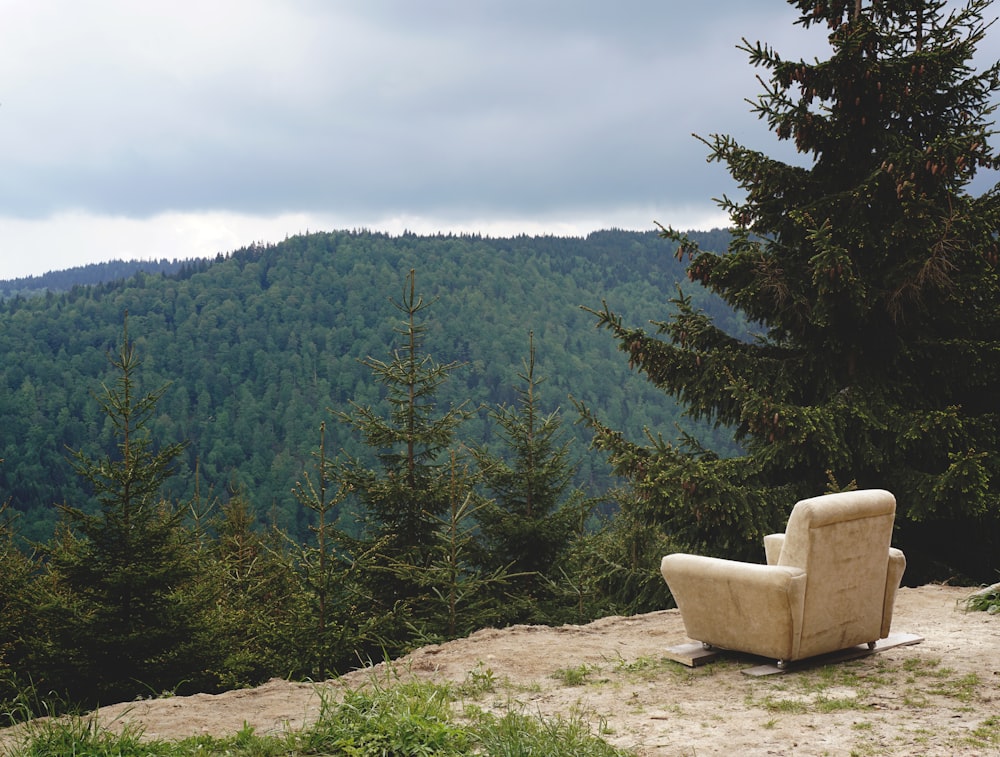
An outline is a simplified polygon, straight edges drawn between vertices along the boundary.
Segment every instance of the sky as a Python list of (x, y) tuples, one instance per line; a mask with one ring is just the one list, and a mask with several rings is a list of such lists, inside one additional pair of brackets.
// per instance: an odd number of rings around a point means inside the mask
[(655, 221), (685, 230), (728, 225), (713, 199), (737, 191), (724, 166), (706, 163), (708, 148), (693, 136), (723, 133), (775, 155), (779, 145), (746, 103), (762, 91), (739, 40), (765, 41), (787, 58), (812, 57), (825, 51), (825, 33), (794, 26), (795, 10), (784, 0), (360, 0), (0, 0), (0, 280), (108, 260), (210, 257), (256, 242), (276, 242), (301, 232), (346, 229), (447, 233), (583, 235), (602, 228), (655, 229)]

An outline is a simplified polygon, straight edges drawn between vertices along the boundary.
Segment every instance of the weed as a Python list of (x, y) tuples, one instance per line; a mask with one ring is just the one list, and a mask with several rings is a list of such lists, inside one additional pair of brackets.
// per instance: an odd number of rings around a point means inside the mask
[(551, 676), (568, 686), (579, 686), (584, 684), (592, 673), (597, 672), (598, 668), (585, 664), (574, 667), (557, 669)]
[(873, 757), (882, 754), (883, 750), (879, 746), (872, 744), (862, 744), (852, 748), (850, 752), (850, 757)]
[(465, 680), (460, 687), (460, 693), (466, 697), (475, 698), (483, 694), (495, 691), (497, 682), (493, 670), (487, 667), (482, 662), (478, 662), (476, 667), (467, 673)]
[(931, 702), (924, 692), (909, 687), (903, 694), (903, 701), (906, 706), (916, 708), (921, 708), (930, 706)]
[(559, 718), (550, 720), (526, 716), (519, 712), (511, 711), (500, 717), (483, 714), (482, 719), (474, 724), (481, 753), (485, 755), (543, 755), (554, 757), (625, 757), (629, 752), (616, 749), (594, 735), (588, 725), (576, 716), (566, 719)]
[(78, 757), (168, 757), (177, 754), (184, 754), (166, 742), (153, 740), (143, 741), (141, 729), (126, 727), (118, 734), (102, 729), (93, 717), (78, 717), (74, 716), (29, 724), (28, 729), (28, 738), (21, 750), (14, 750), (9, 753), (21, 757), (64, 757), (69, 754)]
[(918, 671), (929, 668), (936, 668), (940, 663), (940, 659), (928, 657), (924, 658), (914, 656), (904, 659), (902, 666), (903, 670), (910, 672)]
[(419, 754), (456, 755), (467, 754), (471, 749), (471, 736), (465, 729), (452, 723), (452, 694), (447, 686), (417, 682), (397, 682), (388, 688), (375, 683), (362, 690), (347, 691), (339, 703), (326, 696), (322, 699), (319, 719), (313, 727), (299, 737), (299, 745), (305, 753)]
[(658, 659), (648, 656), (642, 656), (628, 662), (619, 652), (615, 662), (615, 667), (618, 672), (629, 674), (642, 674), (649, 675), (657, 673), (663, 668), (666, 658)]
[(828, 698), (822, 695), (815, 700), (815, 710), (822, 713), (829, 713), (844, 710), (857, 709), (864, 706), (855, 694), (854, 696)]

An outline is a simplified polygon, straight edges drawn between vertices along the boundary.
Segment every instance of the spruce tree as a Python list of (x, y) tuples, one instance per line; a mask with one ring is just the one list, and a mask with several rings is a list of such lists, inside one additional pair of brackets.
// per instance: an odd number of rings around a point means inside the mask
[(510, 565), (489, 566), (482, 563), (477, 518), (484, 508), (484, 503), (473, 487), (475, 476), (463, 465), (459, 464), (455, 450), (451, 452), (449, 510), (438, 522), (430, 547), (429, 560), (420, 565), (398, 561), (390, 566), (399, 578), (421, 589), (405, 602), (405, 622), (419, 644), (436, 643), (466, 635), (480, 628), (498, 625), (508, 618), (509, 585), (520, 576), (510, 573)]
[(33, 715), (33, 702), (24, 700), (33, 698), (29, 659), (32, 638), (36, 635), (38, 625), (34, 586), (34, 579), (37, 568), (34, 558), (22, 551), (14, 525), (15, 516), (8, 501), (0, 504), (0, 727), (4, 727), (21, 718)]
[[(451, 462), (449, 454), (457, 428), (470, 414), (462, 405), (439, 411), (435, 394), (458, 363), (439, 364), (422, 349), (427, 326), (418, 320), (432, 303), (416, 293), (415, 272), (409, 271), (401, 300), (391, 302), (404, 317), (395, 331), (403, 340), (388, 362), (371, 357), (362, 361), (384, 388), (389, 410), (385, 417), (375, 408), (352, 403), (351, 412), (336, 412), (336, 418), (356, 431), (373, 457), (375, 463), (345, 454), (332, 477), (351, 492), (360, 509), (357, 514), (362, 533), (354, 539), (342, 533), (344, 553), (351, 566), (350, 576), (357, 593), (355, 621), (364, 623), (364, 618), (379, 620), (383, 629), (377, 632), (385, 649), (397, 648), (407, 640), (403, 626), (423, 588), (415, 573), (428, 568), (435, 558), (436, 530), (451, 508)], [(411, 566), (414, 574), (408, 577), (400, 565)]]
[(999, 162), (989, 143), (1000, 72), (997, 63), (977, 71), (972, 59), (990, 24), (983, 20), (989, 0), (970, 0), (960, 9), (939, 0), (795, 1), (801, 27), (826, 26), (830, 53), (824, 60), (785, 60), (767, 44), (742, 42), (751, 63), (767, 72), (753, 109), (779, 139), (791, 141), (799, 155), (794, 163), (784, 162), (717, 134), (706, 139), (710, 160), (725, 163), (743, 195), (718, 201), (731, 217), (733, 239), (726, 252), (701, 250), (681, 233), (664, 227), (691, 278), (757, 323), (760, 335), (749, 343), (724, 332), (679, 293), (672, 314), (651, 331), (626, 325), (607, 305), (598, 314), (636, 370), (685, 404), (690, 416), (731, 427), (745, 454), (724, 460), (689, 437), (677, 445), (653, 435), (642, 445), (626, 439), (589, 414), (598, 448), (608, 451), (615, 471), (631, 478), (645, 514), (690, 545), (727, 555), (759, 554), (759, 537), (781, 526), (795, 499), (851, 486), (888, 488), (898, 497), (898, 542), (909, 555), (908, 581), (957, 572), (990, 579), (1000, 554), (1000, 422), (996, 381), (1000, 373), (1000, 290), (997, 272), (1000, 195), (996, 187), (975, 195), (970, 185), (980, 169), (996, 169)]
[(109, 359), (117, 374), (116, 382), (98, 398), (104, 415), (116, 431), (116, 450), (96, 458), (79, 449), (72, 452), (77, 473), (92, 487), (100, 506), (96, 513), (69, 505), (61, 506), (62, 519), (58, 532), (46, 547), (48, 574), (42, 582), (43, 643), (38, 664), (48, 687), (77, 701), (106, 703), (174, 688), (203, 669), (194, 643), (203, 614), (194, 602), (197, 568), (194, 534), (183, 525), (183, 509), (161, 499), (161, 489), (184, 445), (176, 442), (157, 449), (146, 427), (166, 387), (144, 394), (139, 391), (137, 372), (141, 364), (128, 334), (126, 317), (121, 346)]
[(561, 417), (557, 411), (545, 414), (541, 409), (539, 387), (545, 380), (536, 376), (534, 338), (529, 335), (529, 355), (519, 376), (522, 383), (517, 389), (518, 400), (515, 406), (503, 405), (489, 412), (505, 449), (497, 451), (482, 446), (474, 451), (488, 499), (477, 511), (484, 554), (484, 565), (490, 570), (505, 569), (512, 573), (505, 617), (507, 622), (546, 622), (552, 610), (552, 580), (558, 576), (559, 558), (570, 547), (580, 507), (584, 506), (582, 493), (571, 488), (574, 471), (570, 457), (570, 441), (561, 437)]
[(212, 651), (213, 663), (208, 670), (210, 683), (214, 688), (229, 689), (259, 684), (274, 676), (308, 675), (313, 671), (303, 659), (307, 655), (302, 651), (314, 638), (306, 617), (307, 602), (296, 575), (294, 555), (287, 547), (287, 537), (273, 528), (263, 532), (256, 529), (256, 516), (245, 493), (237, 490), (219, 509), (211, 524), (215, 537), (209, 542), (199, 580), (212, 600), (211, 610), (201, 643)]
[(316, 454), (316, 481), (306, 471), (293, 489), (293, 493), (302, 507), (311, 512), (313, 522), (309, 525), (310, 540), (294, 547), (297, 566), (297, 576), (304, 605), (297, 621), (299, 644), (305, 672), (313, 679), (343, 671), (345, 666), (354, 662), (354, 648), (366, 640), (365, 628), (356, 622), (361, 616), (353, 605), (348, 578), (349, 566), (343, 546), (349, 539), (335, 522), (340, 507), (349, 491), (343, 482), (333, 491), (328, 476), (337, 469), (326, 454), (326, 424), (321, 422), (319, 448)]
[(574, 613), (563, 617), (564, 621), (579, 623), (610, 615), (630, 615), (660, 610), (670, 602), (669, 591), (659, 571), (659, 556), (678, 550), (678, 546), (664, 531), (663, 526), (641, 516), (643, 508), (634, 506), (634, 493), (626, 486), (609, 493), (608, 498), (614, 501), (616, 509), (595, 528), (591, 525), (580, 529), (565, 560), (560, 561), (560, 579), (552, 582), (552, 589), (563, 599), (564, 607)]

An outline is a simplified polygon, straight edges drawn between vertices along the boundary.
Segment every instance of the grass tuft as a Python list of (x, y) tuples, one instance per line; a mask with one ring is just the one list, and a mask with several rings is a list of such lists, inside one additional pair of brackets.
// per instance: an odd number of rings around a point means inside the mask
[(979, 590), (964, 599), (959, 600), (959, 605), (966, 611), (982, 611), (992, 614), (1000, 614), (1000, 583), (996, 583), (992, 585)]
[[(142, 731), (127, 726), (117, 733), (101, 728), (94, 717), (69, 717), (29, 723), (24, 742), (7, 748), (3, 757), (221, 757), (300, 757), (324, 755), (417, 757), (427, 755), (446, 757), (474, 754), (486, 757), (542, 755), (549, 757), (625, 757), (630, 753), (611, 746), (596, 734), (581, 716), (546, 718), (526, 715), (512, 706), (499, 715), (468, 706), (458, 713), (458, 691), (449, 685), (397, 680), (387, 682), (373, 681), (363, 688), (346, 692), (337, 700), (332, 693), (322, 698), (319, 718), (313, 725), (302, 730), (279, 735), (257, 735), (249, 724), (232, 737), (220, 738), (201, 736), (178, 741), (144, 740)], [(476, 686), (493, 683), (484, 669)]]
[(143, 741), (141, 729), (126, 727), (116, 733), (101, 728), (94, 717), (71, 716), (27, 725), (27, 737), (23, 745), (6, 749), (8, 755), (19, 757), (97, 757), (168, 757), (181, 752), (171, 751), (171, 746), (165, 742), (153, 740)]
[(584, 664), (578, 666), (558, 669), (551, 676), (568, 686), (580, 686), (587, 682), (590, 675), (598, 670), (598, 668)]

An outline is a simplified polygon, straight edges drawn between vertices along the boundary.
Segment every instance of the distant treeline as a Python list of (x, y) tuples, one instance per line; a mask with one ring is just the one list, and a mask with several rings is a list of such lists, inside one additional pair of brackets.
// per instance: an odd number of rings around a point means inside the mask
[[(107, 352), (120, 340), (124, 313), (143, 363), (138, 376), (144, 388), (170, 384), (149, 427), (159, 443), (189, 442), (164, 495), (175, 501), (229, 497), (238, 490), (252, 503), (259, 519), (301, 536), (308, 526), (290, 491), (310, 463), (320, 424), (352, 403), (384, 408), (381, 389), (359, 361), (369, 356), (383, 358), (399, 346), (397, 302), (408, 270), (415, 269), (419, 290), (434, 302), (425, 347), (437, 361), (460, 363), (439, 399), (444, 405), (468, 402), (475, 408), (514, 403), (531, 332), (534, 336), (543, 409), (568, 411), (572, 396), (638, 440), (648, 431), (675, 439), (679, 427), (712, 440), (713, 447), (726, 451), (729, 432), (686, 420), (671, 402), (628, 369), (627, 362), (582, 306), (600, 308), (603, 299), (633, 323), (662, 319), (679, 284), (734, 333), (746, 333), (746, 325), (712, 297), (688, 283), (670, 245), (655, 234), (612, 230), (582, 238), (389, 235), (363, 232), (320, 233), (294, 237), (276, 245), (253, 245), (213, 260), (189, 261), (172, 270), (136, 273), (124, 280), (104, 264), (107, 281), (44, 297), (13, 297), (0, 304), (0, 495), (22, 514), (18, 529), (31, 539), (46, 539), (55, 524), (55, 502), (91, 508), (94, 502), (66, 459), (71, 449), (99, 455), (113, 450), (114, 432), (93, 399), (110, 380)], [(595, 496), (612, 486), (602, 457), (589, 451), (581, 428), (572, 426), (579, 484)], [(462, 428), (469, 444), (493, 443), (484, 409)], [(328, 449), (356, 451), (356, 442), (338, 425), (328, 424)], [(704, 247), (725, 249), (726, 232), (692, 233)]]
[(182, 260), (168, 260), (164, 258), (159, 260), (116, 260), (85, 265), (38, 275), (5, 280), (0, 280), (0, 300), (18, 296), (27, 297), (40, 294), (67, 292), (77, 286), (88, 286), (127, 279), (138, 273), (173, 275), (186, 268), (193, 268), (203, 264), (203, 260), (186, 261)]

